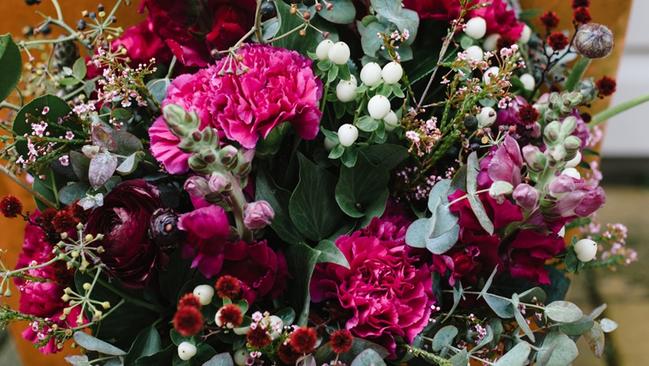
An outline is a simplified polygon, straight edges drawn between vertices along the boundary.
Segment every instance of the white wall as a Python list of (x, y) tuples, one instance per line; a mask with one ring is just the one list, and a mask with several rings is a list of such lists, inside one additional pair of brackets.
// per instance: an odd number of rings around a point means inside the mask
[[(634, 0), (628, 33), (625, 51), (617, 77), (618, 85), (617, 92), (613, 99), (613, 104), (628, 100), (641, 95), (649, 94), (649, 0)], [(609, 122), (603, 148), (603, 156), (620, 157), (649, 157), (649, 102), (617, 117)]]

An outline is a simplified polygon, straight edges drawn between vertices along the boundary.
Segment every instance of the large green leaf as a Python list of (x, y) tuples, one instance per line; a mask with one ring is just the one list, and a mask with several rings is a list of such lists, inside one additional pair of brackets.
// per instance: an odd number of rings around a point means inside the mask
[(326, 20), (333, 23), (342, 24), (347, 24), (351, 23), (355, 20), (356, 16), (356, 10), (354, 5), (351, 0), (328, 0), (333, 6), (326, 6), (317, 14)]
[(157, 353), (161, 350), (161, 338), (155, 327), (149, 326), (140, 332), (135, 339), (130, 349), (128, 354), (125, 358), (125, 364), (134, 364), (139, 358), (151, 356)]
[(0, 36), (0, 101), (2, 101), (8, 97), (17, 85), (20, 79), (22, 68), (22, 61), (19, 49), (9, 33), (4, 35)]
[(298, 243), (304, 240), (293, 224), (289, 215), (288, 209), (288, 205), (290, 197), (290, 193), (284, 189), (277, 186), (266, 173), (259, 171), (256, 177), (256, 200), (264, 200), (268, 202), (274, 210), (275, 216), (271, 223), (271, 227), (280, 238), (285, 241), (293, 244)]
[(304, 244), (296, 244), (288, 247), (286, 251), (286, 257), (289, 270), (293, 278), (289, 299), (293, 308), (299, 310), (297, 324), (303, 326), (307, 324), (309, 311), (310, 301), (309, 284), (316, 264), (321, 252)]
[(299, 181), (289, 200), (289, 212), (291, 220), (300, 233), (310, 240), (319, 241), (326, 238), (342, 225), (343, 215), (336, 202), (334, 192), (336, 181), (332, 174), (312, 162), (301, 154), (298, 155), (300, 170)]
[(335, 199), (342, 211), (349, 216), (355, 218), (365, 217), (370, 218), (379, 216), (384, 212), (389, 192), (388, 186), (389, 180), (389, 171), (373, 165), (363, 156), (359, 156), (356, 165), (352, 168), (342, 167), (335, 191)]

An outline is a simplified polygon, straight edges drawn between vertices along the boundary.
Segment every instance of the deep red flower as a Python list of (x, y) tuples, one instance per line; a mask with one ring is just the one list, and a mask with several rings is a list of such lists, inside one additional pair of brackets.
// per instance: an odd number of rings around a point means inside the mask
[(67, 210), (61, 210), (55, 215), (52, 221), (52, 225), (55, 231), (59, 233), (66, 232), (70, 230), (75, 228), (75, 227), (79, 222), (73, 215), (72, 213)]
[(613, 95), (616, 91), (617, 85), (616, 80), (607, 76), (603, 77), (596, 82), (596, 86), (600, 97), (604, 97)]
[(23, 206), (20, 200), (16, 197), (12, 195), (4, 196), (0, 202), (0, 210), (5, 217), (10, 218), (18, 217), (17, 216), (22, 213)]
[(416, 11), (422, 20), (427, 20), (448, 21), (456, 19), (460, 15), (461, 7), (459, 0), (437, 0), (433, 1), (429, 0), (403, 0), (403, 7)]
[(238, 299), (241, 294), (241, 287), (240, 280), (235, 277), (227, 275), (223, 275), (216, 282), (215, 288), (218, 296), (222, 298)]
[(562, 50), (566, 48), (568, 46), (569, 40), (565, 34), (561, 32), (553, 32), (548, 36), (547, 41), (548, 45), (556, 51)]
[(540, 17), (540, 20), (546, 28), (551, 29), (557, 27), (560, 21), (560, 20), (556, 12), (550, 11), (549, 11), (545, 13)]
[(246, 336), (247, 341), (249, 345), (253, 348), (263, 348), (271, 344), (272, 340), (266, 329), (262, 328), (261, 326), (257, 325), (255, 328), (251, 327)]
[(589, 23), (592, 19), (589, 9), (590, 8), (584, 7), (579, 7), (574, 10), (574, 21), (577, 23), (581, 24), (585, 24)]
[(174, 328), (181, 336), (186, 337), (193, 336), (200, 332), (203, 327), (203, 317), (200, 310), (193, 306), (184, 306), (179, 308), (178, 308), (174, 316), (173, 321)]
[(302, 327), (297, 329), (292, 332), (289, 338), (289, 343), (294, 350), (298, 353), (303, 354), (308, 354), (312, 352), (315, 348), (317, 341), (317, 334), (314, 328)]
[(338, 354), (342, 354), (347, 352), (351, 349), (353, 342), (353, 337), (350, 331), (346, 329), (340, 329), (332, 333), (330, 337), (329, 344), (331, 348), (334, 352)]
[(164, 40), (156, 32), (155, 25), (149, 17), (139, 24), (127, 28), (121, 36), (112, 43), (113, 49), (118, 49), (122, 46), (126, 51), (133, 65), (145, 64), (151, 61), (155, 57), (156, 62), (167, 63), (171, 60), (172, 55)]
[(590, 5), (590, 0), (573, 0), (572, 2), (572, 6), (573, 8), (584, 7), (589, 7)]
[(187, 293), (179, 299), (178, 304), (178, 308), (184, 307), (188, 306), (193, 307), (200, 309), (202, 306), (198, 297), (192, 293)]
[(219, 309), (216, 316), (218, 321), (217, 320), (217, 325), (221, 326), (225, 326), (229, 328), (235, 328), (240, 326), (243, 322), (243, 315), (241, 310), (238, 305), (232, 304), (227, 304)]
[(283, 341), (277, 349), (277, 355), (281, 362), (287, 365), (295, 365), (297, 361), (302, 355), (298, 353), (287, 343)]
[(521, 121), (524, 125), (529, 125), (534, 123), (539, 119), (540, 115), (540, 114), (532, 105), (528, 104), (527, 105), (523, 105), (519, 110), (519, 117)]

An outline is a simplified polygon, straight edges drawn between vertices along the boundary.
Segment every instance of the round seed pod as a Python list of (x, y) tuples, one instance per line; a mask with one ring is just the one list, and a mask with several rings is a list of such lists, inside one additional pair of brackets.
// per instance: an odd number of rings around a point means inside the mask
[(607, 27), (603, 25), (595, 23), (591, 23), (580, 26), (575, 37), (575, 47), (579, 53), (586, 57), (593, 59), (602, 58), (607, 56), (612, 52), (614, 45), (614, 36), (611, 30)]

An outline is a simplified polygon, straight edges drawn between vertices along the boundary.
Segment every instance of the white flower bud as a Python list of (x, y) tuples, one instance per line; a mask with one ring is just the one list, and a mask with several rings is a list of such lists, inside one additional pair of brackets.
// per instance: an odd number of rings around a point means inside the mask
[(343, 124), (338, 130), (338, 136), (340, 144), (345, 147), (348, 147), (354, 144), (357, 139), (358, 139), (359, 133), (358, 129), (354, 125), (348, 124)]
[(497, 117), (497, 113), (496, 112), (493, 108), (489, 107), (483, 107), (480, 112), (476, 117), (478, 120), (478, 127), (480, 128), (484, 128), (488, 127), (492, 125), (496, 122)]
[(492, 51), (496, 50), (498, 42), (501, 36), (498, 34), (492, 34), (485, 38), (484, 42), (483, 43), (483, 49), (486, 51)]
[(381, 75), (386, 84), (395, 84), (399, 82), (403, 76), (403, 70), (402, 66), (398, 63), (393, 61), (385, 65), (382, 70)]
[(491, 78), (496, 76), (498, 75), (500, 71), (499, 67), (495, 67), (495, 66), (486, 70), (483, 75), (483, 82), (486, 84), (490, 84), (491, 82)]
[(238, 366), (246, 366), (249, 355), (246, 349), (244, 348), (243, 348), (236, 351), (233, 358), (234, 359), (234, 363)]
[(523, 85), (524, 89), (530, 91), (534, 90), (536, 86), (536, 82), (534, 77), (531, 74), (527, 73), (520, 76), (520, 80)]
[(371, 62), (364, 65), (360, 73), (360, 78), (363, 83), (367, 86), (372, 87), (378, 85), (382, 79), (381, 75), (382, 71), (381, 67), (375, 62)]
[(581, 239), (574, 245), (574, 249), (578, 259), (582, 262), (588, 262), (594, 259), (597, 254), (598, 246), (596, 242), (592, 240), (588, 239)]
[(318, 59), (323, 61), (328, 59), (328, 53), (330, 49), (334, 44), (331, 40), (327, 39), (325, 39), (319, 43), (316, 49), (316, 55)]
[(193, 294), (197, 297), (198, 297), (201, 304), (202, 305), (207, 305), (211, 303), (215, 292), (213, 287), (209, 285), (199, 285), (193, 290)]
[(328, 57), (334, 64), (341, 65), (346, 64), (350, 57), (351, 52), (349, 46), (344, 42), (337, 42), (330, 47), (328, 51)]
[(581, 162), (582, 158), (582, 154), (578, 151), (575, 156), (574, 158), (567, 162), (566, 163), (566, 168), (576, 168)]
[(386, 130), (391, 131), (395, 129), (395, 128), (399, 126), (399, 121), (398, 117), (394, 111), (390, 111), (387, 116), (384, 117), (383, 120), (385, 122), (385, 126)]
[(191, 343), (185, 341), (185, 342), (180, 343), (178, 347), (178, 355), (181, 360), (186, 361), (190, 360), (192, 358), (196, 355), (197, 351), (197, 350), (196, 346)]
[(508, 182), (504, 181), (496, 181), (492, 183), (492, 184), (489, 190), (489, 195), (498, 202), (501, 203), (504, 201), (504, 196), (512, 194), (514, 188), (512, 184)]
[(349, 80), (342, 80), (337, 84), (336, 89), (336, 95), (339, 101), (345, 103), (353, 101), (356, 98), (357, 82), (353, 74)]
[(388, 98), (382, 95), (374, 95), (369, 101), (367, 106), (369, 114), (373, 119), (380, 120), (387, 116), (391, 109), (390, 100), (389, 102)]
[(532, 32), (531, 28), (527, 25), (524, 25), (524, 27), (518, 42), (525, 44), (527, 44), (531, 38)]
[(486, 34), (487, 30), (487, 24), (484, 18), (480, 17), (475, 17), (467, 21), (464, 31), (468, 36), (474, 39), (479, 39), (483, 38)]
[(567, 168), (563, 170), (561, 174), (564, 175), (571, 177), (575, 179), (581, 179), (581, 176), (578, 170), (574, 168)]
[(465, 52), (467, 59), (474, 62), (478, 62), (483, 60), (484, 54), (484, 53), (481, 47), (475, 45), (466, 49)]

